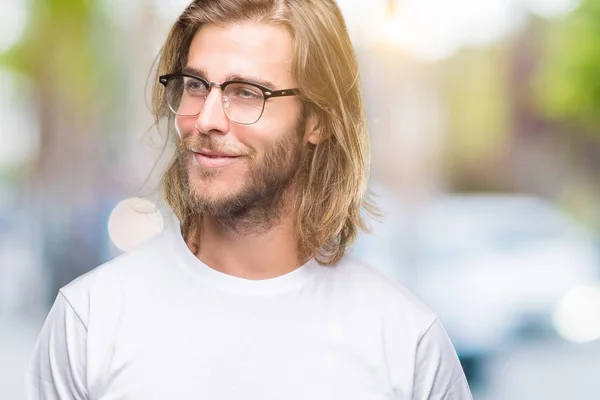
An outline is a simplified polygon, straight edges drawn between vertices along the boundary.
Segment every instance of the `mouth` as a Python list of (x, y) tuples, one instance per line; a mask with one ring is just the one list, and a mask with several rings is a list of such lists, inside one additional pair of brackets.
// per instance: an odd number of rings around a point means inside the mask
[(223, 153), (201, 149), (194, 149), (190, 150), (196, 163), (201, 166), (209, 168), (217, 168), (226, 166), (233, 163), (242, 156), (236, 155)]

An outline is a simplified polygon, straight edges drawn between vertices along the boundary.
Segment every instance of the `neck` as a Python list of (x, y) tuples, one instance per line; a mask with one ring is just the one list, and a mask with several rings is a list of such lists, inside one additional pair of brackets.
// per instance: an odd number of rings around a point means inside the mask
[(201, 219), (201, 229), (189, 231), (186, 241), (198, 259), (211, 268), (229, 275), (253, 280), (273, 278), (291, 272), (308, 261), (299, 255), (297, 243), (294, 232), (293, 214), (286, 209), (276, 221), (255, 221), (255, 229), (240, 229), (239, 225), (233, 227), (210, 215), (203, 215)]

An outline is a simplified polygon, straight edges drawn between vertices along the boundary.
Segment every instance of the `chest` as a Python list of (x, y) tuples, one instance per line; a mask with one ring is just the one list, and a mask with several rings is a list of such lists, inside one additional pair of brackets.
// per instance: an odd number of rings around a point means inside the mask
[(351, 313), (335, 312), (330, 309), (316, 309), (297, 307), (290, 303), (273, 306), (257, 304), (221, 304), (217, 307), (208, 305), (179, 307), (167, 310), (156, 309), (149, 313), (126, 318), (114, 335), (103, 357), (97, 360), (97, 400), (122, 399), (232, 399), (299, 399), (329, 400), (333, 398), (380, 400), (391, 398), (392, 391), (382, 343), (376, 321), (369, 321)]

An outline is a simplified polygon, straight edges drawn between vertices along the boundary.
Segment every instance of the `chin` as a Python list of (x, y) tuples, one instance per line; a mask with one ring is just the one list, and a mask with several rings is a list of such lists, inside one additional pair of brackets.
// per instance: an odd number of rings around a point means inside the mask
[(241, 191), (245, 184), (249, 179), (245, 173), (218, 168), (213, 169), (193, 167), (189, 171), (189, 181), (195, 192), (202, 197), (208, 197), (212, 200), (230, 196)]

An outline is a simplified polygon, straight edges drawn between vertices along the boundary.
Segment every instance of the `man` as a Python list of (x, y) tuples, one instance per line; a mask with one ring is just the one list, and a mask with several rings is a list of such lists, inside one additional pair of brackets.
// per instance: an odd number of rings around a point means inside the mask
[(340, 10), (333, 0), (195, 0), (175, 22), (160, 55), (154, 106), (157, 122), (165, 117), (177, 134), (177, 155), (163, 178), (165, 199), (174, 213), (175, 226), (136, 249), (84, 275), (61, 290), (40, 335), (27, 378), (28, 396), (33, 399), (261, 399), (309, 400), (353, 399), (471, 399), (468, 386), (452, 345), (435, 314), (403, 288), (344, 254), (362, 226), (361, 209), (367, 206), (364, 197), (368, 162), (367, 137), (359, 87), (357, 64)]

